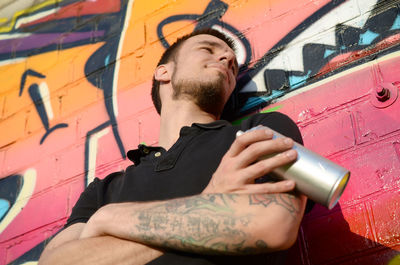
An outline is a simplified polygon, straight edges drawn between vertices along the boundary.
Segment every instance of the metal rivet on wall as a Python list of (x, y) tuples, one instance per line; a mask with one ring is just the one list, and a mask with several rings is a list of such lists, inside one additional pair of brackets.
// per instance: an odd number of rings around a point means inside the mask
[(375, 89), (372, 89), (370, 97), (370, 101), (375, 107), (380, 108), (385, 108), (391, 105), (397, 100), (398, 96), (398, 94), (400, 82), (395, 82), (397, 83), (382, 83), (378, 85)]

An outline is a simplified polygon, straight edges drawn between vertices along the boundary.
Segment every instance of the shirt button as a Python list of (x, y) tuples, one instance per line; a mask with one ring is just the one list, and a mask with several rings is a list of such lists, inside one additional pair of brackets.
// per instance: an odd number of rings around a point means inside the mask
[(155, 157), (160, 157), (161, 155), (161, 153), (160, 152), (156, 152), (155, 155)]

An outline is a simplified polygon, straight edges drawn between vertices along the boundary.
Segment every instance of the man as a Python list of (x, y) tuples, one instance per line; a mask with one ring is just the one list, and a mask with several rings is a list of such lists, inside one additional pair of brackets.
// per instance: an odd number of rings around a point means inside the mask
[[(152, 95), (155, 106), (161, 117), (159, 148), (140, 145), (137, 150), (128, 151), (128, 157), (135, 163), (123, 172), (111, 174), (103, 180), (95, 179), (81, 195), (64, 229), (47, 245), (38, 264), (243, 264), (243, 260), (255, 264), (265, 264), (265, 257), (261, 254), (289, 248), (295, 241), (306, 203), (305, 197), (293, 192), (295, 184), (292, 180), (273, 183), (261, 181), (273, 169), (296, 160), (296, 151), (292, 149), (294, 140), (301, 142), (301, 136), (295, 124), (283, 114), (275, 113), (264, 115), (255, 115), (238, 126), (233, 126), (226, 121), (218, 120), (225, 104), (235, 87), (238, 67), (232, 42), (218, 31), (208, 29), (193, 33), (180, 39), (165, 52), (154, 73)], [(260, 124), (268, 126), (290, 137), (272, 140), (273, 133), (267, 128), (251, 131), (236, 138), (237, 130), (245, 131)]]

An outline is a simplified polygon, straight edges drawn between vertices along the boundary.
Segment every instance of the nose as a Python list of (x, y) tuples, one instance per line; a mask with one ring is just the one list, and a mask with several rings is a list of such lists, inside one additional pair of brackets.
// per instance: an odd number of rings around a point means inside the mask
[(219, 60), (219, 61), (223, 62), (228, 69), (233, 69), (235, 64), (236, 57), (234, 53), (230, 51), (226, 51), (220, 55)]

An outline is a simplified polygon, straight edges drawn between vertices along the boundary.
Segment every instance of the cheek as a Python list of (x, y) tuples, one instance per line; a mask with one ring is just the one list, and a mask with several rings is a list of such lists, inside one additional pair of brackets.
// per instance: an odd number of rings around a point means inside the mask
[(177, 77), (181, 79), (196, 79), (200, 77), (201, 77), (202, 74), (201, 74), (204, 70), (205, 67), (203, 66), (198, 66), (200, 65), (193, 62), (188, 62), (186, 65), (177, 70)]
[(174, 81), (185, 79), (187, 79), (187, 74), (185, 69), (183, 68), (178, 68), (180, 69), (176, 69), (173, 76)]

